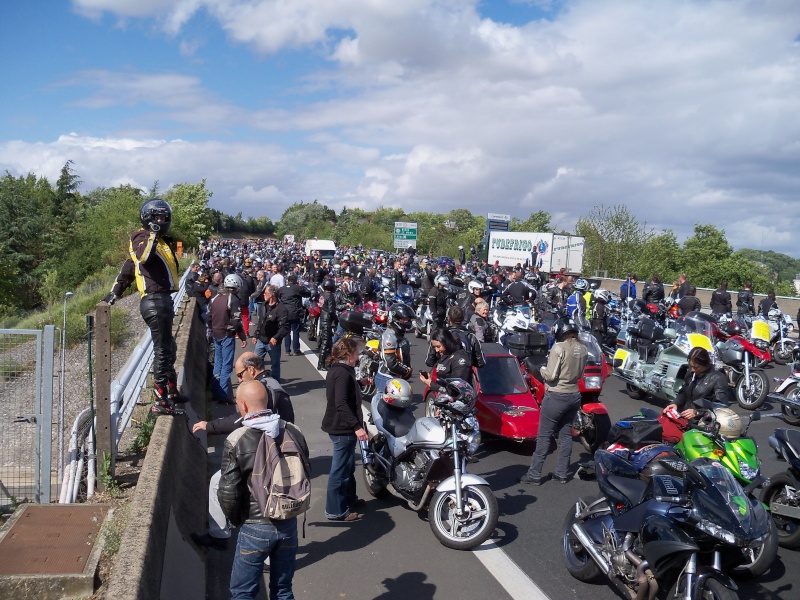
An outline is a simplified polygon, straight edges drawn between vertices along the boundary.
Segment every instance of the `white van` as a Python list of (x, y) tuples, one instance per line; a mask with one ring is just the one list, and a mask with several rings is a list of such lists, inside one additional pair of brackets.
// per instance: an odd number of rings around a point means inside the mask
[(307, 241), (305, 247), (305, 254), (310, 257), (314, 251), (319, 253), (321, 259), (328, 261), (332, 260), (334, 258), (336, 251), (336, 244), (331, 240), (321, 240), (313, 239)]

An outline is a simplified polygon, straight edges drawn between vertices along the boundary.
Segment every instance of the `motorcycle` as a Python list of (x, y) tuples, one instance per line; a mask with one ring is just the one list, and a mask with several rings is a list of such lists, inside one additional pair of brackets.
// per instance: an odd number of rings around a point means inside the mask
[(762, 492), (761, 500), (768, 508), (776, 525), (779, 545), (786, 548), (795, 548), (800, 547), (800, 431), (790, 429), (778, 428), (769, 439), (769, 443), (780, 460), (785, 460), (788, 464), (787, 469), (771, 477), (770, 482)]
[(428, 506), (429, 523), (435, 537), (446, 547), (466, 551), (481, 544), (493, 533), (499, 514), (497, 501), (487, 482), (482, 478), (467, 472), (467, 462), (480, 445), (480, 432), (477, 419), (473, 416), (474, 406), (459, 400), (459, 389), (453, 384), (461, 380), (448, 380), (445, 393), (439, 393), (434, 400), (439, 416), (415, 419), (411, 408), (396, 408), (384, 401), (384, 395), (379, 393), (372, 398), (370, 416), (378, 432), (362, 447), (363, 473), (368, 492), (375, 498), (385, 497), (390, 487), (406, 501), (412, 510), (419, 511)]
[(769, 360), (769, 350), (763, 350), (747, 338), (734, 333), (725, 341), (720, 341), (716, 345), (722, 365), (720, 370), (726, 375), (729, 384), (734, 390), (734, 397), (740, 406), (748, 410), (755, 410), (763, 404), (769, 392), (769, 381), (763, 370), (757, 366), (763, 360)]
[(771, 353), (772, 357), (777, 364), (785, 365), (791, 362), (794, 350), (797, 346), (797, 341), (788, 337), (794, 326), (791, 316), (787, 314), (783, 314), (779, 309), (775, 308), (769, 311), (767, 321), (762, 317), (756, 317), (753, 321), (754, 324), (758, 322), (767, 323), (770, 331), (770, 339)]
[(637, 400), (645, 398), (648, 394), (672, 403), (682, 387), (688, 364), (688, 354), (695, 347), (705, 348), (712, 356), (717, 356), (711, 341), (714, 335), (716, 325), (708, 316), (693, 310), (676, 322), (676, 328), (661, 329), (651, 319), (643, 318), (637, 326), (627, 328), (627, 332), (631, 339), (626, 347), (618, 346), (613, 358), (614, 375), (626, 382), (626, 389), (629, 396)]
[(794, 362), (789, 376), (782, 380), (779, 378), (773, 378), (778, 384), (774, 393), (768, 394), (767, 399), (780, 404), (782, 415), (785, 421), (792, 425), (800, 425), (800, 371), (798, 365), (800, 349), (794, 351)]
[(649, 481), (642, 480), (638, 470), (626, 460), (609, 452), (597, 450), (594, 462), (601, 494), (600, 498), (580, 498), (565, 518), (563, 538), (563, 554), (567, 571), (578, 580), (590, 583), (604, 574), (625, 597), (652, 600), (661, 589), (669, 589), (667, 599), (713, 598), (723, 600), (738, 598), (736, 584), (724, 571), (747, 561), (747, 550), (762, 545), (769, 534), (771, 524), (764, 506), (746, 493), (730, 472), (717, 461), (702, 457), (691, 463), (677, 457), (660, 458)]

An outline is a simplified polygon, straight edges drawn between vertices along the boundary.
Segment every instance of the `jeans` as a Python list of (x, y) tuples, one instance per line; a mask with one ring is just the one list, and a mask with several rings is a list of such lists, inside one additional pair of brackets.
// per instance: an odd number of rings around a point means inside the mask
[(350, 506), (356, 501), (355, 462), (355, 450), (357, 439), (356, 434), (342, 435), (328, 434), (333, 444), (333, 452), (331, 468), (327, 489), (325, 515), (329, 519), (340, 519), (346, 517), (351, 511)]
[(256, 341), (255, 354), (263, 359), (269, 354), (271, 365), (270, 364), (271, 376), (279, 382), (280, 382), (280, 368), (281, 346), (280, 342), (273, 346), (269, 342)]
[(290, 320), (289, 324), (291, 328), (291, 335), (287, 335), (284, 339), (284, 348), (287, 353), (291, 351), (296, 353), (300, 353), (300, 347), (299, 334), (302, 324), (302, 320), (298, 319), (299, 320)]
[(176, 383), (177, 378), (174, 367), (177, 347), (172, 334), (174, 311), (171, 295), (167, 292), (146, 294), (140, 301), (140, 313), (150, 330), (154, 352), (153, 365), (154, 383), (166, 389), (168, 382)]
[(232, 397), (231, 375), (233, 370), (236, 338), (227, 336), (223, 338), (214, 340), (215, 353), (214, 362), (214, 378), (212, 382), (212, 398), (219, 400), (230, 400)]
[(557, 459), (555, 474), (563, 479), (567, 477), (570, 463), (572, 446), (572, 436), (571, 429), (577, 413), (580, 408), (581, 397), (580, 393), (558, 393), (547, 391), (543, 398), (536, 446), (528, 473), (533, 478), (540, 478), (543, 463), (549, 451), (552, 436), (556, 436), (559, 453)]
[(293, 518), (285, 521), (274, 521), (267, 523), (245, 523), (240, 528), (230, 581), (231, 600), (254, 599), (258, 594), (265, 561), (269, 556), (270, 568), (269, 596), (270, 600), (294, 600), (292, 581), (295, 570), (298, 544), (297, 529), (297, 519)]
[(374, 378), (375, 388), (376, 392), (380, 392), (383, 393), (386, 385), (393, 377), (392, 375), (384, 374), (379, 371)]

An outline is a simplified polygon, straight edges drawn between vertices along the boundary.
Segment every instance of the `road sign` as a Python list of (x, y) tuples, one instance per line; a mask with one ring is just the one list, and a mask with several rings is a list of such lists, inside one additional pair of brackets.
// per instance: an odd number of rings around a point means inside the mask
[(411, 247), (416, 248), (417, 242), (417, 223), (405, 222), (395, 222), (394, 231), (394, 248), (407, 248)]

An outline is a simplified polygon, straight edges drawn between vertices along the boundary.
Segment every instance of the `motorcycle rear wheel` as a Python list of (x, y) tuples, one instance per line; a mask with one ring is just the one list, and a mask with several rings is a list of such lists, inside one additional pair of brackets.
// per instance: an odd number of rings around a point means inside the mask
[[(705, 600), (738, 600), (739, 596), (735, 591), (731, 590), (718, 581), (712, 578), (707, 578), (703, 584), (703, 588), (699, 597)], [(667, 596), (667, 600), (677, 600), (685, 597), (685, 576), (681, 576), (669, 592)]]
[(754, 551), (754, 560), (750, 563), (737, 567), (731, 571), (731, 575), (736, 578), (743, 579), (754, 579), (766, 573), (774, 562), (777, 557), (778, 545), (778, 531), (774, 520), (770, 518), (769, 525), (769, 533), (765, 543)]
[[(792, 425), (800, 425), (800, 409), (794, 407), (786, 404), (781, 404), (781, 411), (786, 422)], [(797, 383), (791, 383), (782, 393), (783, 397), (792, 398), (798, 396), (799, 389)]]
[[(589, 554), (572, 531), (572, 527), (575, 522), (575, 509), (572, 505), (565, 519), (563, 529), (563, 557), (567, 571), (577, 580), (588, 583), (597, 580), (602, 574), (600, 569), (594, 560)], [(592, 502), (596, 499), (592, 498), (587, 500), (587, 504)]]
[(608, 441), (608, 436), (611, 426), (610, 416), (606, 414), (585, 414), (584, 417), (588, 423), (582, 431), (578, 431), (581, 443), (588, 452), (593, 453), (604, 444)]
[(646, 398), (647, 394), (634, 386), (628, 383), (626, 386), (626, 391), (629, 396), (630, 397), (635, 400), (641, 400)]
[[(788, 548), (795, 548), (800, 547), (800, 521), (785, 516), (772, 514), (772, 519), (776, 526), (778, 537), (778, 543), (781, 547)], [(770, 485), (762, 492), (761, 501), (771, 509), (772, 504), (779, 499), (786, 499), (785, 486), (794, 487), (793, 479), (786, 472), (782, 472), (770, 478)]]
[(763, 371), (750, 371), (749, 380), (751, 388), (749, 392), (746, 388), (746, 376), (742, 375), (736, 383), (734, 395), (738, 404), (743, 408), (749, 410), (755, 410), (761, 406), (765, 401), (769, 392), (769, 380)]
[(456, 492), (435, 492), (429, 506), (429, 524), (434, 535), (441, 544), (449, 548), (459, 550), (468, 550), (478, 546), (488, 539), (494, 531), (499, 515), (497, 500), (489, 487), (485, 485), (470, 485), (463, 488), (463, 495), (465, 514), (461, 519), (456, 516)]
[(795, 347), (795, 342), (793, 341), (784, 340), (782, 344), (780, 341), (774, 344), (771, 353), (774, 361), (778, 364), (785, 365), (792, 361)]

